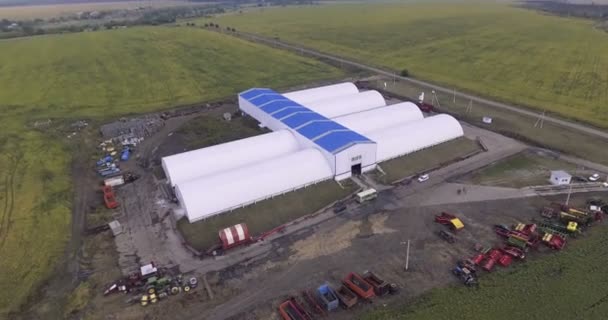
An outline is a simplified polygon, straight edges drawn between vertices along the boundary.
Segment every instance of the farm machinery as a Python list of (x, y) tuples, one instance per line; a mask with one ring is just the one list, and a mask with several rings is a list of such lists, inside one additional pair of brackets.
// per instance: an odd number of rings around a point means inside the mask
[(452, 269), (452, 273), (456, 276), (467, 286), (477, 286), (478, 284), (476, 274), (476, 270), (475, 266), (473, 262), (469, 260), (465, 260), (463, 261), (459, 261), (454, 269)]
[(170, 295), (175, 295), (181, 292), (188, 292), (198, 286), (198, 280), (194, 277), (185, 280), (182, 275), (172, 276), (166, 269), (158, 268), (152, 263), (143, 266), (136, 272), (132, 273), (126, 277), (118, 280), (107, 287), (103, 294), (105, 296), (119, 292), (127, 294), (130, 293), (140, 295), (129, 300), (131, 302), (139, 301), (142, 306), (155, 303), (159, 300), (167, 297)]
[(399, 293), (399, 288), (396, 284), (387, 282), (373, 272), (369, 271), (365, 271), (362, 276), (352, 271), (343, 280), (340, 286), (335, 289), (328, 283), (323, 284), (315, 290), (305, 290), (301, 292), (301, 299), (290, 297), (281, 303), (278, 309), (279, 313), (283, 319), (287, 320), (312, 319), (318, 316), (325, 317), (328, 313), (337, 310), (340, 305), (345, 309), (349, 309), (353, 307), (361, 301), (370, 302), (372, 298), (389, 294), (393, 295)]
[(436, 215), (435, 218), (435, 222), (439, 223), (440, 224), (449, 226), (452, 231), (459, 231), (463, 229), (464, 225), (462, 221), (457, 217), (456, 216), (446, 212), (442, 212), (440, 215)]

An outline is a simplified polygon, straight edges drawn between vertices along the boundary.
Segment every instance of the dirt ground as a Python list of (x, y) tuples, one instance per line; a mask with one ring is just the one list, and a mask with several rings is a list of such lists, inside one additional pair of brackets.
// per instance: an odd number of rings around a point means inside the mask
[[(315, 288), (326, 282), (338, 286), (342, 278), (350, 271), (361, 272), (371, 269), (388, 281), (396, 283), (403, 289), (399, 296), (379, 298), (371, 305), (360, 305), (351, 310), (332, 313), (331, 319), (354, 319), (358, 315), (372, 308), (414, 297), (432, 288), (458, 282), (449, 271), (458, 259), (474, 255), (473, 246), (478, 243), (487, 246), (500, 243), (500, 239), (493, 232), (492, 225), (525, 222), (538, 216), (538, 208), (555, 200), (563, 200), (564, 196), (545, 198), (530, 198), (518, 200), (506, 200), (392, 210), (386, 210), (386, 202), (381, 197), (373, 204), (297, 235), (290, 236), (276, 243), (273, 256), (257, 263), (239, 265), (220, 273), (222, 286), (230, 287), (239, 293), (227, 303), (210, 310), (202, 311), (205, 319), (277, 319), (276, 308), (283, 299), (290, 295), (298, 295), (301, 290)], [(466, 225), (465, 229), (456, 235), (458, 241), (454, 244), (449, 244), (437, 236), (437, 232), (445, 227), (433, 222), (433, 215), (446, 211), (457, 214)], [(411, 244), (409, 270), (405, 272), (406, 244), (409, 239)], [(584, 195), (574, 196), (572, 201), (589, 198)]]

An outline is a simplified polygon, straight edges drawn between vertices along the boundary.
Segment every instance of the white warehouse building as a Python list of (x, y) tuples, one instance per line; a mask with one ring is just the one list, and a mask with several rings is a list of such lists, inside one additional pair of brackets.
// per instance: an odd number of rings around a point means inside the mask
[(274, 132), (166, 157), (161, 160), (168, 181), (175, 189), (175, 194), (189, 221), (193, 222), (232, 210), (329, 179), (341, 180), (375, 169), (378, 163), (398, 157), (463, 136), (463, 129), (455, 118), (443, 114), (425, 118), (417, 106), (409, 101), (387, 106), (383, 97), (376, 91), (359, 92), (353, 83), (342, 83), (335, 85), (280, 94), (270, 89), (250, 89), (239, 94), (239, 107), (242, 112), (256, 119), (260, 124)]

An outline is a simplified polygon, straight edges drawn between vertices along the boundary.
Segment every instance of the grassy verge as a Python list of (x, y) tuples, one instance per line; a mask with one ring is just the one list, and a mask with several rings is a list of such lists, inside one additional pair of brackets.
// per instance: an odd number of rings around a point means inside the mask
[[(109, 31), (37, 37), (0, 41), (0, 127), (0, 258), (0, 318), (12, 318), (7, 315), (17, 310), (53, 270), (52, 266), (63, 253), (70, 231), (72, 196), (70, 161), (79, 137), (65, 138), (72, 130), (68, 125), (73, 121), (83, 119), (95, 121), (119, 116), (153, 111), (183, 104), (217, 99), (236, 94), (240, 90), (253, 86), (286, 87), (314, 80), (342, 77), (343, 72), (322, 63), (277, 50), (194, 28), (160, 27), (143, 27)], [(31, 128), (34, 121), (52, 119), (48, 127), (41, 131)]]
[(549, 184), (549, 179), (551, 170), (564, 170), (573, 173), (577, 165), (546, 156), (539, 155), (532, 152), (522, 152), (477, 171), (460, 179), (459, 182), (494, 186), (510, 187), (514, 187), (518, 188), (527, 186), (544, 185)]
[(608, 34), (594, 28), (593, 21), (558, 17), (513, 7), (508, 4), (413, 3), (358, 4), (254, 9), (241, 13), (221, 16), (211, 20), (221, 25), (234, 27), (239, 30), (257, 33), (327, 52), (399, 71), (407, 69), (413, 76), (469, 91), (500, 100), (514, 102), (607, 128), (608, 116), (605, 102), (608, 98), (608, 74), (602, 72), (608, 65)]
[(191, 224), (185, 219), (178, 221), (178, 227), (188, 243), (198, 250), (206, 250), (212, 245), (218, 242), (218, 230), (240, 223), (246, 223), (251, 235), (256, 235), (308, 214), (312, 213), (337, 200), (355, 191), (355, 185), (343, 189), (333, 181), (327, 181), (268, 200), (230, 212)]
[[(545, 122), (540, 126), (539, 118), (533, 118), (485, 105), (475, 104), (468, 108), (469, 102), (458, 98), (454, 102), (453, 95), (437, 93), (440, 104), (439, 111), (449, 113), (471, 124), (540, 146), (569, 154), (608, 166), (608, 142), (600, 138)], [(394, 83), (387, 81), (386, 91), (413, 98), (417, 98), (421, 92), (426, 92), (426, 100), (430, 101), (431, 89), (403, 82)], [(372, 86), (384, 89), (384, 81), (372, 82)], [(493, 120), (492, 124), (486, 124), (481, 120), (485, 116), (490, 116)]]
[(608, 253), (608, 226), (602, 225), (593, 229), (587, 238), (572, 242), (562, 252), (545, 255), (540, 259), (524, 262), (505, 270), (485, 275), (481, 280), (481, 285), (478, 291), (459, 286), (435, 289), (405, 306), (394, 309), (377, 310), (360, 317), (364, 320), (396, 320), (400, 319), (419, 320), (450, 319), (454, 320), (521, 319), (574, 319), (597, 320), (604, 319), (608, 311), (608, 275), (605, 271), (605, 257)]
[(217, 117), (205, 116), (201, 116), (187, 122), (174, 133), (179, 135), (185, 146), (189, 150), (196, 149), (258, 135), (264, 132), (257, 127), (257, 122), (249, 118), (240, 117), (227, 121), (222, 120)]
[(463, 137), (458, 139), (422, 150), (409, 155), (397, 158), (381, 163), (380, 166), (386, 175), (379, 177), (384, 183), (391, 183), (402, 178), (426, 171), (427, 170), (444, 165), (480, 150), (482, 149), (477, 142)]

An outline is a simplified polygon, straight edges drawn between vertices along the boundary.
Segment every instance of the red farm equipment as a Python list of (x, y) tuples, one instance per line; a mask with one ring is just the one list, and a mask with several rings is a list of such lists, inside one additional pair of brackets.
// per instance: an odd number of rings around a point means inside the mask
[(443, 225), (447, 225), (454, 231), (458, 231), (463, 229), (464, 225), (460, 219), (453, 215), (446, 212), (442, 212), (441, 215), (436, 215), (435, 218), (435, 222), (436, 222)]
[(375, 295), (374, 288), (368, 283), (359, 275), (357, 273), (351, 272), (343, 280), (343, 284), (354, 292), (361, 298), (365, 300), (371, 300)]
[(111, 186), (103, 186), (102, 189), (103, 193), (104, 201), (105, 204), (108, 209), (113, 209), (118, 208), (119, 204), (116, 199), (113, 189)]
[(385, 281), (372, 272), (370, 271), (366, 271), (363, 275), (363, 279), (373, 287), (375, 295), (378, 296), (383, 296), (389, 293), (389, 289), (390, 285)]
[(314, 295), (310, 290), (304, 290), (301, 295), (302, 295), (303, 300), (305, 301), (309, 308), (315, 314), (321, 316), (325, 316), (327, 313), (319, 303), (319, 302)]
[(357, 304), (358, 300), (358, 298), (356, 294), (347, 287), (345, 285), (341, 285), (336, 292), (336, 294), (342, 306), (346, 309), (348, 309), (352, 307)]
[(503, 254), (499, 249), (492, 249), (486, 256), (486, 260), (484, 264), (483, 262), (482, 268), (487, 271), (490, 272), (493, 268), (496, 263), (502, 258)]
[(543, 243), (544, 243), (549, 247), (552, 249), (557, 250), (562, 250), (566, 243), (566, 239), (562, 236), (557, 234), (545, 233), (543, 237), (542, 238)]
[(308, 314), (299, 304), (294, 298), (290, 298), (282, 303), (279, 307), (279, 312), (281, 316), (284, 320), (311, 320), (312, 318)]
[(502, 249), (503, 253), (504, 253), (514, 258), (522, 260), (525, 258), (525, 254), (523, 250), (519, 248), (511, 246), (506, 246)]

